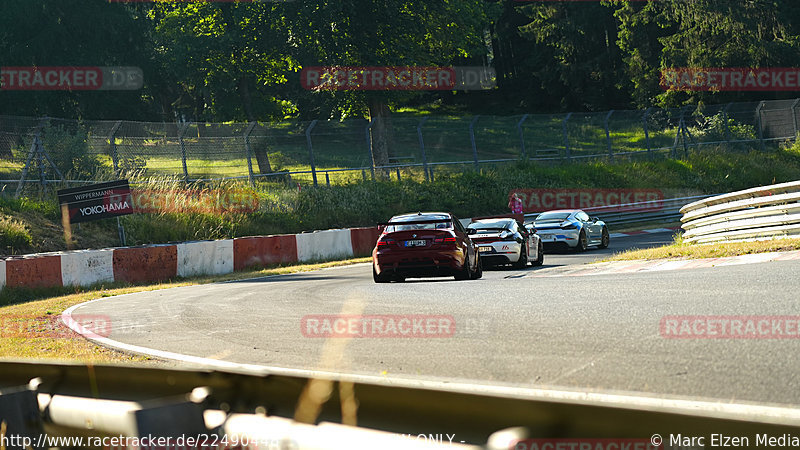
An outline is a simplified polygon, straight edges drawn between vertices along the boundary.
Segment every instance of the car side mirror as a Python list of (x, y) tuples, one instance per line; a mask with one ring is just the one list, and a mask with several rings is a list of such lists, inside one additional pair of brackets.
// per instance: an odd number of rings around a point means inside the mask
[(597, 222), (601, 220), (597, 217), (592, 217), (591, 220), (596, 223)]
[(385, 226), (383, 225), (377, 225), (377, 230), (378, 228), (379, 233), (383, 233), (385, 229)]
[(467, 234), (469, 235), (473, 235), (477, 233), (477, 230), (472, 228), (468, 228), (467, 230)]

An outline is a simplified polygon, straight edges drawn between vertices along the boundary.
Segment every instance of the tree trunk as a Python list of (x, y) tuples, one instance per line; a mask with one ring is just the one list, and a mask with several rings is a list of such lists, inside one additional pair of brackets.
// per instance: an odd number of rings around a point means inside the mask
[[(373, 98), (368, 101), (368, 106), (370, 118), (373, 122), (370, 135), (372, 147), (372, 153), (373, 163), (376, 167), (388, 165), (390, 156), (393, 154), (392, 149), (392, 129), (390, 113), (388, 106), (382, 99), (377, 98)], [(389, 173), (388, 169), (383, 171)]]

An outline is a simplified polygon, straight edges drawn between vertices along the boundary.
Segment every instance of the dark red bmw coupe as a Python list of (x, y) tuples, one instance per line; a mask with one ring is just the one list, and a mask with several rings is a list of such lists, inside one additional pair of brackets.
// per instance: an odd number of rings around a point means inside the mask
[(403, 281), (407, 278), (454, 276), (456, 280), (479, 279), (482, 275), (482, 265), (477, 245), (470, 239), (466, 230), (455, 216), (449, 213), (430, 212), (420, 213), (393, 216), (388, 223), (377, 225), (382, 232), (372, 253), (373, 265), (373, 278), (376, 283), (384, 283), (392, 281)]

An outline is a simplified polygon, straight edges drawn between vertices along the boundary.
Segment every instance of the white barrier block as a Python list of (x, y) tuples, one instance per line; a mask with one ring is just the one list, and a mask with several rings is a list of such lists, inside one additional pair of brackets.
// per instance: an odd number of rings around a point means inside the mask
[(6, 265), (5, 260), (0, 260), (0, 289), (1, 291), (4, 287), (6, 283)]
[(101, 250), (83, 250), (64, 252), (60, 254), (62, 281), (63, 286), (77, 285), (80, 286), (86, 286), (102, 282), (114, 282), (113, 263), (113, 249), (103, 249)]
[(177, 275), (183, 277), (206, 275), (217, 275), (230, 273), (234, 271), (233, 250), (233, 240), (230, 239), (226, 240), (192, 242), (177, 244), (177, 256), (178, 260), (177, 269)]
[(351, 238), (351, 233), (349, 229), (336, 229), (334, 230), (317, 231), (310, 233), (302, 233), (296, 235), (298, 261), (302, 262), (309, 261), (326, 261), (349, 258), (353, 257), (353, 252)]

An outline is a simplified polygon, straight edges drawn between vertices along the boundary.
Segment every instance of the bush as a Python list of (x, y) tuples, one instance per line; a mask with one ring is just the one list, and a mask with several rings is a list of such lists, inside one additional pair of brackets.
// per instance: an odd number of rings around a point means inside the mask
[(22, 223), (16, 220), (11, 219), (3, 216), (0, 220), (0, 248), (4, 254), (20, 254), (29, 251), (32, 247), (33, 240), (27, 227)]

